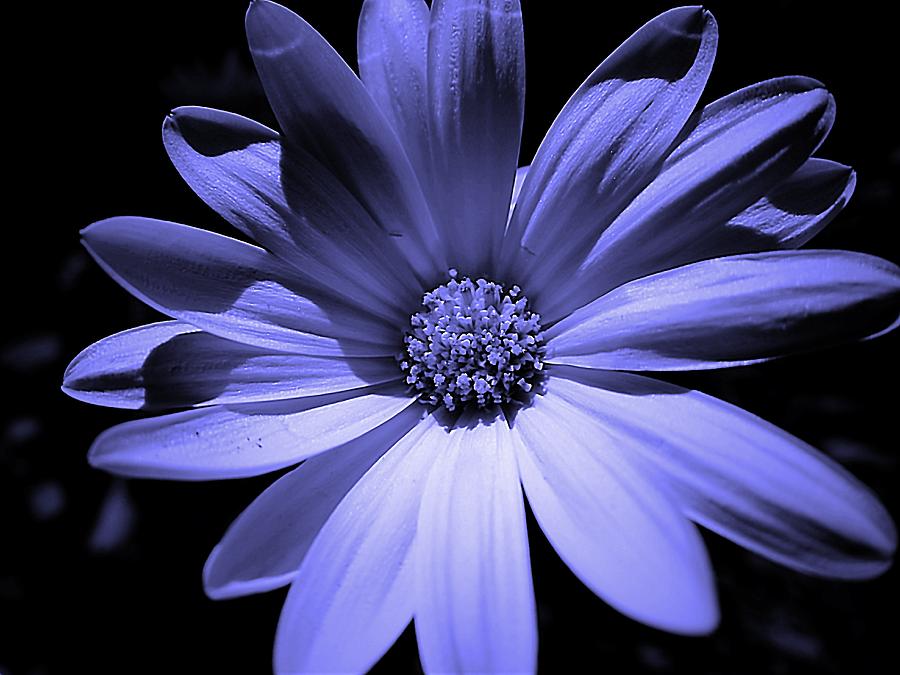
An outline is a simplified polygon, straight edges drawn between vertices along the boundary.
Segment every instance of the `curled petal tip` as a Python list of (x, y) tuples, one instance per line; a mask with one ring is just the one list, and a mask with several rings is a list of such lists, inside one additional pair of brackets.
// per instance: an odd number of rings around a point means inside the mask
[(248, 7), (245, 17), (245, 22), (249, 25), (250, 21), (262, 20), (277, 21), (276, 14), (294, 14), (289, 9), (277, 3), (266, 0), (251, 0)]
[(687, 37), (699, 37), (707, 28), (708, 24), (716, 24), (715, 19), (710, 11), (701, 6), (687, 6), (673, 9), (663, 14), (668, 17), (667, 28), (675, 34), (681, 34)]

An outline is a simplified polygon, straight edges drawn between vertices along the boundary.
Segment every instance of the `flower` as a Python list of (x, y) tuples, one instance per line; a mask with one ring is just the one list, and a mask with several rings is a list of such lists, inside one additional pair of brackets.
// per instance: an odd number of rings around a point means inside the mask
[(413, 619), (426, 671), (534, 671), (538, 637), (522, 494), (558, 555), (589, 588), (620, 612), (652, 626), (683, 634), (709, 633), (719, 621), (712, 572), (694, 522), (790, 568), (830, 578), (867, 578), (887, 569), (896, 546), (895, 526), (875, 497), (845, 471), (801, 441), (725, 402), (636, 373), (743, 366), (834, 341), (878, 335), (897, 325), (900, 269), (885, 260), (852, 252), (797, 250), (842, 209), (855, 185), (852, 169), (812, 156), (831, 128), (834, 102), (819, 82), (794, 76), (761, 82), (694, 111), (712, 65), (718, 34), (712, 15), (697, 7), (673, 9), (650, 21), (599, 66), (561, 111), (529, 168), (517, 169), (524, 104), (523, 31), (517, 0), (365, 0), (359, 28), (360, 80), (311, 26), (279, 4), (256, 0), (246, 14), (250, 49), (282, 134), (234, 114), (202, 108), (179, 108), (164, 121), (164, 144), (177, 169), (200, 197), (260, 247), (182, 225), (132, 216), (98, 222), (82, 232), (88, 251), (124, 288), (173, 319), (112, 335), (78, 354), (65, 374), (64, 391), (89, 403), (142, 410), (189, 409), (121, 424), (99, 436), (88, 455), (93, 465), (124, 476), (193, 480), (251, 476), (299, 464), (266, 489), (231, 526), (204, 566), (204, 588), (217, 599), (291, 585), (276, 635), (275, 670), (281, 672), (366, 670)]

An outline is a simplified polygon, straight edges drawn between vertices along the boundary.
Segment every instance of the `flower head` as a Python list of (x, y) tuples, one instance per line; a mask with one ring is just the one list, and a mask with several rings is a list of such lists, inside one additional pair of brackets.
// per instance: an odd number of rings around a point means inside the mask
[(543, 337), (540, 328), (540, 317), (528, 309), (526, 299), (516, 285), (506, 292), (501, 285), (481, 278), (474, 282), (467, 277), (458, 281), (456, 270), (450, 269), (448, 282), (425, 294), (423, 301), (424, 309), (411, 317), (412, 329), (404, 339), (405, 348), (399, 357), (408, 384), (412, 385), (421, 402), (433, 406), (443, 405), (451, 413), (461, 406), (472, 405), (481, 408), (507, 404), (521, 396), (529, 394), (542, 370)]
[(898, 324), (900, 269), (876, 257), (843, 251), (799, 250), (847, 203), (856, 180), (852, 169), (812, 156), (831, 129), (835, 102), (820, 83), (800, 76), (768, 80), (697, 108), (717, 47), (717, 27), (710, 13), (697, 7), (675, 8), (649, 21), (596, 69), (562, 109), (529, 167), (517, 168), (524, 107), (524, 33), (517, 0), (365, 0), (359, 21), (359, 78), (313, 28), (283, 6), (256, 0), (245, 18), (251, 53), (282, 132), (227, 112), (179, 107), (164, 121), (164, 144), (177, 169), (198, 195), (256, 245), (174, 223), (130, 217), (101, 221), (82, 231), (87, 249), (118, 283), (172, 319), (112, 335), (78, 354), (65, 374), (64, 390), (90, 403), (151, 411), (185, 409), (116, 426), (99, 436), (89, 453), (93, 465), (126, 476), (195, 480), (251, 476), (298, 464), (264, 491), (231, 526), (203, 569), (205, 589), (219, 599), (291, 585), (276, 635), (276, 672), (365, 671), (413, 620), (426, 671), (532, 671), (536, 664), (537, 632), (523, 498), (559, 556), (591, 590), (619, 611), (652, 626), (687, 635), (712, 631), (719, 620), (713, 577), (695, 522), (796, 571), (837, 578), (869, 578), (890, 566), (897, 536), (888, 513), (864, 486), (804, 442), (723, 401), (632, 372), (709, 369), (755, 363), (830, 342), (878, 335)]

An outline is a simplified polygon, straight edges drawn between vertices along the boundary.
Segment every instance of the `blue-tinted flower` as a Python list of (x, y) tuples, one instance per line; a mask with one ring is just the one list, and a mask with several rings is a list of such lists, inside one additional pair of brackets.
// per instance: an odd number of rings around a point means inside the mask
[(755, 363), (823, 343), (876, 335), (895, 326), (900, 302), (900, 270), (882, 259), (843, 251), (798, 250), (844, 206), (855, 184), (852, 169), (812, 156), (831, 128), (835, 104), (820, 83), (799, 76), (768, 80), (695, 110), (713, 62), (718, 33), (712, 15), (696, 7), (670, 10), (645, 25), (599, 66), (561, 111), (529, 168), (517, 169), (524, 102), (523, 33), (516, 0), (365, 0), (359, 27), (360, 80), (312, 27), (280, 5), (254, 1), (246, 18), (251, 51), (282, 133), (217, 109), (179, 108), (164, 123), (164, 143), (177, 169), (201, 198), (260, 247), (179, 224), (129, 217), (101, 221), (82, 232), (89, 252), (124, 288), (173, 319), (111, 336), (80, 353), (65, 374), (65, 391), (90, 403), (143, 410), (190, 409), (122, 424), (100, 435), (89, 453), (93, 465), (126, 476), (194, 480), (246, 477), (298, 464), (258, 497), (230, 528), (204, 567), (205, 588), (218, 599), (291, 585), (276, 636), (276, 671), (365, 670), (380, 657), (412, 619), (427, 671), (529, 671), (535, 668), (537, 635), (522, 489), (551, 545), (585, 584), (620, 612), (652, 626), (684, 634), (708, 633), (719, 620), (712, 574), (695, 522), (790, 568), (830, 578), (866, 578), (885, 570), (897, 544), (892, 520), (868, 489), (805, 443), (722, 401), (631, 372), (706, 369)]

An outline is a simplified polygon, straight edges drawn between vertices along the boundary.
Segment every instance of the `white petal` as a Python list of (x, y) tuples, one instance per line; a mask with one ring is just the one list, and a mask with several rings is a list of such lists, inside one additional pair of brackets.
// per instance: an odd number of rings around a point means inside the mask
[(405, 152), (391, 126), (354, 72), (320, 34), (301, 18), (287, 8), (267, 0), (255, 0), (248, 8), (245, 23), (251, 55), (274, 113), (288, 142), (310, 153), (330, 169), (384, 231), (397, 235), (397, 243), (422, 278), (431, 278), (445, 270), (446, 266), (428, 206)]
[(360, 13), (357, 42), (360, 77), (371, 95), (395, 130), (419, 179), (426, 179), (430, 170), (430, 149), (428, 117), (427, 53), (430, 9), (424, 0), (365, 0)]
[(142, 326), (113, 335), (89, 346), (72, 361), (64, 375), (63, 391), (76, 399), (98, 405), (134, 409), (158, 409), (229, 403), (241, 403), (296, 398), (356, 389), (401, 379), (394, 357), (344, 359), (269, 352), (262, 349), (217, 337), (182, 322), (172, 321)]
[(552, 380), (547, 393), (518, 415), (514, 427), (521, 440), (518, 449), (519, 467), (526, 495), (540, 527), (561, 558), (592, 591), (622, 613), (651, 626), (678, 633), (702, 635), (714, 629), (719, 619), (711, 569), (699, 534), (667, 494), (666, 486), (633, 463), (615, 437), (591, 416), (557, 394)]
[(522, 18), (519, 0), (433, 0), (430, 18), (428, 53), (428, 87), (432, 149), (430, 198), (449, 259), (460, 268), (471, 272), (488, 269), (498, 252), (506, 224), (511, 193), (518, 160), (524, 111), (525, 59)]
[(186, 480), (206, 480), (252, 476), (287, 466), (350, 441), (393, 417), (413, 402), (399, 386), (375, 391), (348, 392), (266, 403), (225, 405), (209, 407), (129, 422), (108, 429), (96, 439), (89, 452), (89, 460), (93, 466), (115, 473), (132, 477)]
[(290, 269), (267, 251), (231, 238), (179, 224), (147, 218), (119, 217), (97, 222), (82, 231), (83, 242), (91, 254), (110, 276), (137, 298), (173, 318), (180, 319), (221, 337), (272, 350), (318, 355), (391, 356), (397, 330), (391, 325), (329, 296), (327, 290), (302, 283)]
[(738, 408), (700, 393), (631, 374), (554, 367), (549, 388), (608, 430), (622, 451), (644, 457), (669, 482), (687, 514), (694, 520), (745, 547), (801, 572), (840, 578), (866, 578), (886, 570), (896, 547), (896, 532), (890, 517), (874, 495), (841, 467), (795, 437)]
[(635, 32), (588, 77), (562, 109), (540, 146), (522, 190), (504, 242), (502, 262), (523, 286), (526, 280), (533, 296), (540, 284), (572, 269), (566, 265), (583, 258), (599, 234), (652, 178), (688, 120), (710, 74), (719, 35), (713, 15), (699, 7), (682, 7), (663, 12)]
[(710, 250), (748, 251), (763, 246), (788, 249), (799, 248), (824, 228), (845, 206), (854, 192), (857, 174), (849, 167), (829, 160), (811, 158), (789, 177), (740, 213), (730, 218), (720, 235), (722, 240), (730, 239), (730, 249), (721, 244), (710, 246)]
[(737, 255), (698, 262), (627, 283), (574, 312), (547, 330), (547, 361), (594, 368), (633, 370), (693, 370), (743, 365), (846, 340), (864, 338), (890, 330), (900, 315), (900, 270), (890, 262), (869, 255), (845, 251), (802, 250)]
[(293, 582), (282, 612), (276, 636), (275, 669), (277, 674), (317, 672), (364, 672), (378, 660), (411, 621), (414, 603), (412, 566), (410, 561), (421, 494), (434, 460), (448, 440), (447, 432), (429, 416), (378, 460), (341, 502), (323, 527), (306, 556)]
[(421, 406), (410, 406), (390, 420), (339, 448), (313, 457), (274, 483), (254, 500), (232, 524), (221, 541), (212, 552), (204, 568), (204, 587), (210, 597), (220, 599), (267, 591), (289, 583), (294, 577), (314, 539), (339, 503), (377, 460), (420, 421), (425, 409)]
[(334, 175), (332, 170), (299, 147), (284, 145), (278, 133), (241, 116), (209, 108), (183, 107), (173, 110), (163, 125), (163, 140), (172, 163), (198, 196), (230, 223), (284, 261), (303, 279), (329, 289), (343, 298), (381, 316), (396, 318), (406, 313), (403, 304), (412, 289), (419, 292), (411, 268), (396, 245), (396, 239), (375, 223), (371, 216)]
[(415, 623), (421, 658), (426, 672), (529, 673), (536, 669), (537, 629), (524, 508), (511, 432), (505, 420), (471, 426), (464, 419), (451, 433), (451, 442), (438, 454), (423, 496), (415, 547), (416, 595)]
[[(652, 182), (634, 198), (610, 226), (581, 255), (577, 269), (570, 268), (570, 274), (549, 277), (549, 287), (540, 299), (542, 317), (548, 321), (557, 319), (617, 285), (665, 269), (699, 260), (747, 251), (747, 236), (731, 239), (720, 235), (728, 219), (745, 209), (797, 170), (827, 134), (834, 117), (834, 101), (820, 83), (807, 78), (789, 77), (772, 80), (748, 87), (706, 107), (698, 125), (668, 159)], [(760, 235), (752, 243), (748, 250), (775, 249), (777, 243)]]

